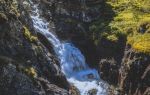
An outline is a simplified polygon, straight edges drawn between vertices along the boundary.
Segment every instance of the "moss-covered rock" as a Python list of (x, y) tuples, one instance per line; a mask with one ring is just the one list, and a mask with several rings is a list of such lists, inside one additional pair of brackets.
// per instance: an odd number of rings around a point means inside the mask
[(25, 70), (24, 70), (26, 74), (34, 78), (35, 77), (37, 76), (36, 70), (32, 67), (27, 67), (29, 68), (25, 68)]
[[(69, 95), (68, 92), (69, 84), (66, 79), (63, 73), (62, 73), (58, 64), (59, 64), (56, 57), (54, 57), (53, 53), (45, 50), (47, 50), (45, 46), (37, 39), (36, 35), (36, 31), (34, 30), (33, 23), (29, 14), (27, 10), (25, 10), (23, 5), (22, 4), (22, 0), (0, 0), (0, 95), (41, 95), (41, 93), (44, 95), (55, 95), (57, 92), (57, 95), (63, 95), (61, 94)], [(36, 44), (32, 42), (37, 42)], [(47, 56), (47, 55), (51, 55), (52, 56)], [(23, 1), (27, 1), (29, 0), (25, 0)]]
[(35, 36), (31, 35), (31, 33), (27, 27), (23, 26), (23, 31), (25, 38), (29, 40), (31, 42), (35, 42), (39, 39)]
[(1, 23), (7, 21), (8, 20), (7, 16), (3, 13), (0, 13), (0, 21)]

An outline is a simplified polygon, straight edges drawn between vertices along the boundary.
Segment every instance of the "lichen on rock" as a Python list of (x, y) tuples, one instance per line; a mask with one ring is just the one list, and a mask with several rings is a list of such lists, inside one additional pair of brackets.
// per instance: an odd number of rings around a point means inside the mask
[[(69, 90), (69, 84), (61, 71), (58, 63), (58, 59), (56, 58), (52, 52), (47, 51), (46, 47), (41, 43), (36, 35), (36, 32), (33, 26), (33, 23), (30, 16), (28, 12), (20, 2), (20, 0), (0, 0), (0, 47), (0, 95), (56, 95), (54, 94), (60, 95), (64, 94), (65, 95), (69, 95), (68, 88)], [(47, 56), (48, 54), (52, 56)]]
[(36, 36), (31, 35), (31, 33), (27, 27), (23, 26), (23, 31), (25, 38), (29, 40), (31, 42), (36, 42), (38, 40)]

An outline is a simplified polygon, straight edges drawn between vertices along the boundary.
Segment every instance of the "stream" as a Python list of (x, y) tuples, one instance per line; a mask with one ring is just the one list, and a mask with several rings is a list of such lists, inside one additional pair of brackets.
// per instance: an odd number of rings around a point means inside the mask
[(31, 8), (32, 14), (31, 12), (31, 17), (33, 21), (34, 27), (37, 31), (44, 35), (53, 46), (55, 52), (60, 61), (61, 69), (62, 71), (65, 75), (68, 81), (78, 88), (80, 92), (81, 95), (92, 95), (88, 93), (91, 90), (95, 90), (97, 94), (95, 95), (107, 95), (106, 84), (101, 80), (99, 75), (96, 69), (93, 69), (89, 67), (85, 61), (85, 59), (83, 55), (80, 50), (71, 43), (69, 42), (63, 42), (55, 35), (53, 33), (50, 29), (49, 23), (45, 20), (43, 19), (45, 18), (40, 17), (38, 6), (38, 4), (34, 4), (34, 3), (30, 1), (32, 9)]

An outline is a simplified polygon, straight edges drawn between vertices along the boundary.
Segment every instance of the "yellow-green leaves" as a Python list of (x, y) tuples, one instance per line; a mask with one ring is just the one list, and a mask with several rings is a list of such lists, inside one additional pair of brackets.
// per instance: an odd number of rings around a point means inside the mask
[(128, 45), (129, 43), (132, 47), (134, 49), (138, 52), (149, 54), (150, 54), (150, 34), (149, 33), (141, 34), (139, 33), (132, 36), (133, 37), (128, 37)]

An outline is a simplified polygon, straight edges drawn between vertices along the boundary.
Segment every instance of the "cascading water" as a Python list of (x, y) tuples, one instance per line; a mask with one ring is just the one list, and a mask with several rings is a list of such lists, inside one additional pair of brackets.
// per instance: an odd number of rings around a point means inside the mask
[(35, 29), (36, 29), (46, 37), (53, 46), (55, 51), (58, 56), (58, 57), (60, 60), (62, 72), (66, 75), (67, 79), (69, 82), (74, 84), (79, 90), (81, 94), (82, 95), (88, 95), (88, 91), (93, 89), (95, 90), (96, 88), (97, 92), (97, 95), (106, 95), (106, 88), (101, 85), (106, 83), (100, 80), (98, 73), (95, 69), (92, 69), (86, 64), (84, 56), (81, 53), (79, 49), (75, 47), (72, 43), (68, 43), (66, 42), (62, 43), (56, 36), (49, 31), (48, 22), (45, 21), (40, 17), (38, 8), (38, 4), (34, 4), (34, 3), (30, 1), (32, 8), (31, 12), (32, 11), (31, 15), (34, 25)]

